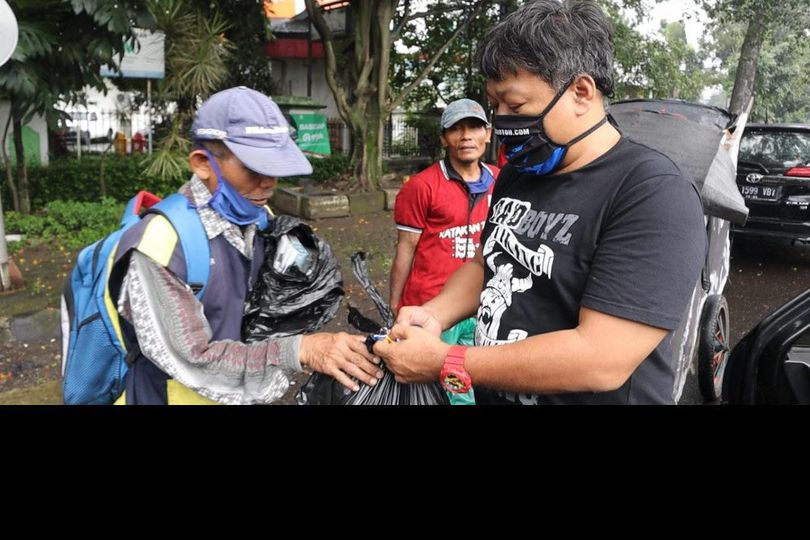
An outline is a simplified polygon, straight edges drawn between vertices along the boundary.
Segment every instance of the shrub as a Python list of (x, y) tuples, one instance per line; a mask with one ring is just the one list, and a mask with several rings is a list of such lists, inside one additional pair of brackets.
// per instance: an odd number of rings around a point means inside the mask
[(350, 170), (350, 163), (349, 158), (341, 154), (336, 154), (329, 157), (320, 159), (316, 158), (310, 158), (313, 167), (313, 171), (311, 178), (318, 182), (323, 182), (337, 178), (349, 172)]
[(54, 200), (35, 214), (24, 216), (12, 211), (6, 214), (6, 229), (11, 233), (20, 233), (26, 235), (26, 241), (35, 238), (62, 243), (66, 248), (75, 249), (87, 245), (118, 229), (124, 206), (109, 197), (98, 203)]
[[(100, 179), (103, 172), (108, 197), (119, 202), (126, 202), (139, 191), (146, 190), (163, 197), (175, 191), (190, 178), (190, 170), (179, 171), (175, 176), (165, 177), (150, 175), (145, 172), (152, 158), (148, 156), (84, 155), (80, 161), (73, 157), (54, 160), (47, 166), (29, 167), (29, 188), (32, 210), (42, 209), (51, 201), (61, 200), (66, 201), (99, 202), (101, 198), (101, 184)], [(7, 183), (2, 181), (4, 207), (8, 209), (12, 205)], [(0, 170), (0, 179), (4, 176)]]

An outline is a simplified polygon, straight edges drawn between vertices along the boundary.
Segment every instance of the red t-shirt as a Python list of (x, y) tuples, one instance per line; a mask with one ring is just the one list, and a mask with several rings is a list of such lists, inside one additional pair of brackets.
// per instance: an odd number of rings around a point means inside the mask
[[(470, 193), (463, 180), (450, 178), (443, 160), (416, 174), (404, 184), (396, 198), (394, 214), (397, 229), (421, 234), (415, 252), (412, 268), (405, 284), (400, 306), (421, 305), (438, 295), (447, 280), (460, 266), (474, 258), (488, 213), (494, 182), (486, 195), (477, 198), (474, 207), (470, 209)], [(490, 165), (483, 164), (496, 180), (500, 169)]]

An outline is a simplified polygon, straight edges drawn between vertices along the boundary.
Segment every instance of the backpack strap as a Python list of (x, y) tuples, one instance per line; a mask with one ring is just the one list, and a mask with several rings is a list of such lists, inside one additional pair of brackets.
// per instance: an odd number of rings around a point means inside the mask
[(198, 299), (202, 298), (207, 286), (210, 273), (210, 250), (208, 238), (196, 209), (191, 206), (187, 198), (182, 193), (174, 193), (148, 209), (146, 213), (158, 213), (167, 218), (177, 233), (184, 255), (186, 263), (186, 282), (194, 290)]

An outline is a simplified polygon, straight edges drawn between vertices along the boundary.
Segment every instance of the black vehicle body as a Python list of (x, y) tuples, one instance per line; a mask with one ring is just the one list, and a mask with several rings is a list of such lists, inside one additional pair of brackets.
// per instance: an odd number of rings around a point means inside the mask
[(723, 401), (730, 404), (810, 404), (810, 288), (768, 316), (740, 341), (732, 352), (727, 364), (722, 391)]
[(779, 238), (810, 242), (810, 124), (750, 124), (745, 128), (741, 143), (737, 173), (737, 185), (750, 211), (748, 220), (744, 226), (735, 226), (734, 233), (738, 235)]

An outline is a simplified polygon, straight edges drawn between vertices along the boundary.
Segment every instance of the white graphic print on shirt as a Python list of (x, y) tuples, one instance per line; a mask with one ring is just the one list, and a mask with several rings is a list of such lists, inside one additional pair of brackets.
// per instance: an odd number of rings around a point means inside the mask
[[(571, 237), (569, 230), (580, 217), (572, 214), (552, 214), (534, 211), (529, 203), (513, 199), (505, 198), (497, 201), (489, 221), (495, 225), (484, 246), (483, 255), (489, 268), (494, 273), (481, 294), (476, 331), (476, 345), (487, 346), (518, 342), (528, 337), (528, 332), (520, 329), (511, 329), (505, 339), (498, 338), (502, 316), (512, 304), (513, 296), (530, 290), (537, 278), (551, 279), (554, 262), (554, 251), (543, 243), (535, 250), (528, 248), (517, 238), (516, 233), (546, 241), (552, 232), (557, 232), (552, 241), (567, 245)], [(509, 255), (513, 261), (497, 264), (497, 260), (499, 255)]]
[(452, 227), (445, 229), (439, 233), (439, 239), (452, 239), (453, 244), (452, 249), (452, 257), (465, 260), (471, 259), (475, 257), (475, 252), (479, 244), (473, 241), (473, 235), (478, 234), (483, 230), (486, 222), (482, 221), (468, 225)]

